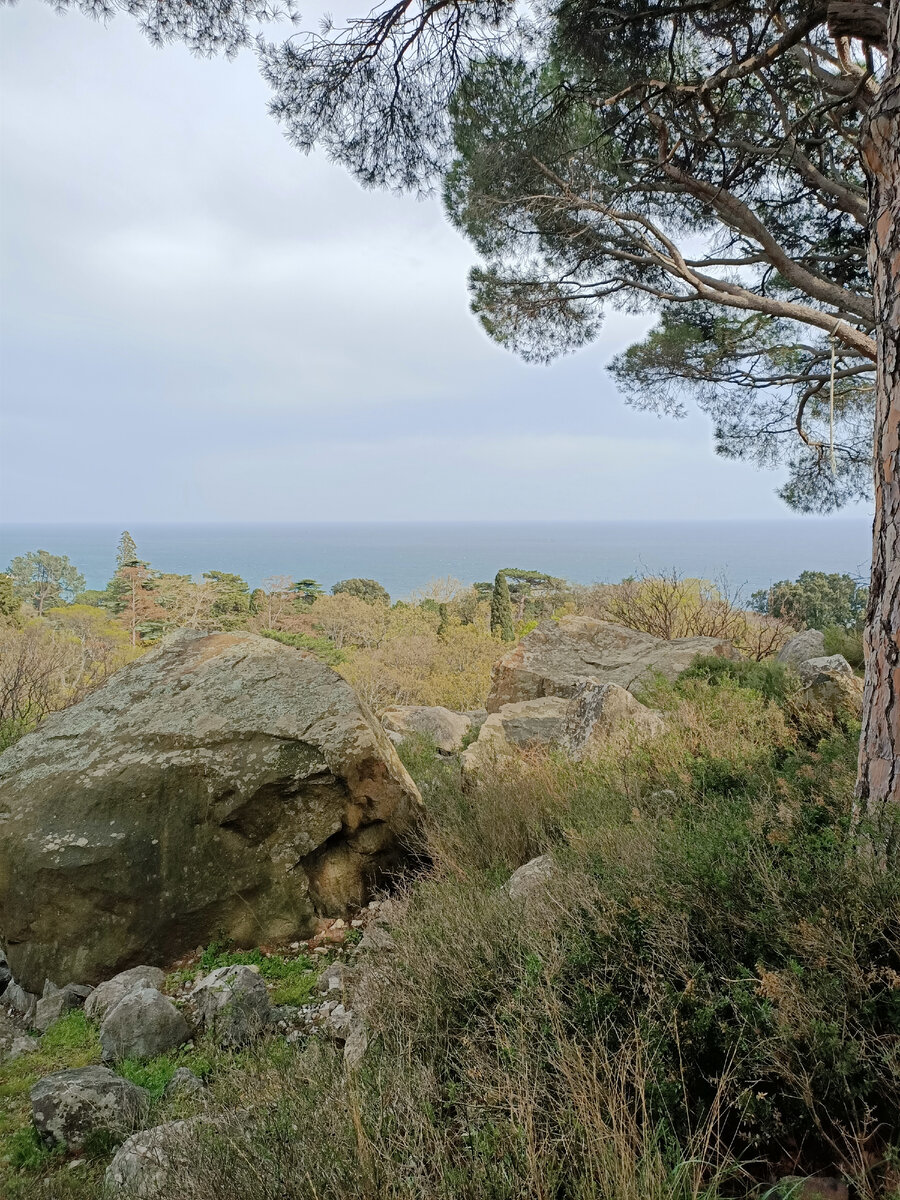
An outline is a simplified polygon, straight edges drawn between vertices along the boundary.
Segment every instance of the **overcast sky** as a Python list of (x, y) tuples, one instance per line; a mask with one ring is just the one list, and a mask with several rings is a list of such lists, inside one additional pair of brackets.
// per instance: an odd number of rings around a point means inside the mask
[(490, 342), (468, 310), (466, 277), (474, 252), (445, 222), (438, 203), (363, 191), (342, 169), (292, 150), (266, 111), (267, 93), (249, 54), (235, 62), (195, 60), (181, 46), (154, 51), (127, 16), (102, 27), (73, 12), (61, 17), (39, 0), (0, 9), (2, 97), (2, 516), (8, 521), (608, 519), (776, 516), (787, 512), (773, 492), (779, 476), (715, 458), (709, 422), (698, 413), (679, 423), (626, 409), (603, 365), (644, 328), (638, 320), (612, 315), (596, 345), (549, 367), (527, 366)]

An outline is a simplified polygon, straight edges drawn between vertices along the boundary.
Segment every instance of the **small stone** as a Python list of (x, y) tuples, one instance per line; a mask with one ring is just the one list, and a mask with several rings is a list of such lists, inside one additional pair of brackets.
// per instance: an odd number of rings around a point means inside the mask
[(28, 1054), (36, 1052), (40, 1049), (38, 1042), (34, 1039), (26, 1036), (17, 1036), (13, 1040), (8, 1050), (3, 1058), (4, 1062), (12, 1062)]
[(30, 1023), (35, 1011), (38, 1000), (36, 995), (27, 991), (17, 982), (13, 981), (8, 984), (4, 994), (4, 1003), (14, 1012), (23, 1017), (26, 1023)]
[(357, 951), (369, 951), (373, 950), (382, 951), (392, 950), (395, 945), (394, 939), (387, 930), (376, 924), (370, 926), (363, 935), (356, 947)]

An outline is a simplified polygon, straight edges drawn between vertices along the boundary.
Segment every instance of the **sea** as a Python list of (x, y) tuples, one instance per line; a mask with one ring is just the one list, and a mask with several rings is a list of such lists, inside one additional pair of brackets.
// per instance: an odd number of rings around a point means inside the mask
[[(867, 581), (871, 544), (871, 521), (861, 517), (788, 517), (776, 520), (420, 523), (128, 524), (141, 558), (160, 571), (199, 576), (210, 569), (238, 573), (254, 588), (273, 575), (315, 579), (326, 589), (339, 580), (356, 577), (377, 579), (395, 599), (403, 599), (435, 578), (453, 577), (465, 584), (492, 579), (500, 568), (515, 568), (542, 571), (575, 583), (614, 582), (631, 575), (673, 569), (686, 576), (725, 582), (732, 593), (748, 594), (783, 579), (794, 579), (803, 569), (846, 573)], [(37, 549), (67, 555), (85, 576), (87, 588), (103, 588), (114, 571), (116, 546), (124, 524), (0, 524), (0, 570), (15, 556)]]

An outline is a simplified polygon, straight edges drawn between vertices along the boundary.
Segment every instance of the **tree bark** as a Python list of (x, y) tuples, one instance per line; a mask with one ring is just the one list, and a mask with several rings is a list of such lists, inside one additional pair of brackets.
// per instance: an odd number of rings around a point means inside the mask
[(861, 810), (877, 821), (887, 816), (895, 831), (900, 825), (900, 0), (892, 0), (888, 25), (886, 76), (869, 117), (862, 147), (870, 188), (869, 227), (869, 266), (872, 273), (877, 331), (877, 372), (875, 418), (875, 511), (871, 584), (866, 633), (867, 662), (857, 791)]

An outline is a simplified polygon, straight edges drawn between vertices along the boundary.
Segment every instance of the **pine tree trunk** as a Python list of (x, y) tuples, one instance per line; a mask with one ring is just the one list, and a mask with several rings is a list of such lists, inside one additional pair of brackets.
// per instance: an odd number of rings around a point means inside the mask
[(858, 793), (861, 809), (877, 820), (885, 814), (887, 806), (895, 804), (900, 815), (900, 0), (894, 0), (889, 17), (887, 74), (871, 114), (863, 144), (863, 154), (870, 182), (869, 266), (873, 277), (878, 350), (875, 417), (875, 510), (871, 588), (866, 629), (867, 665), (859, 762)]

